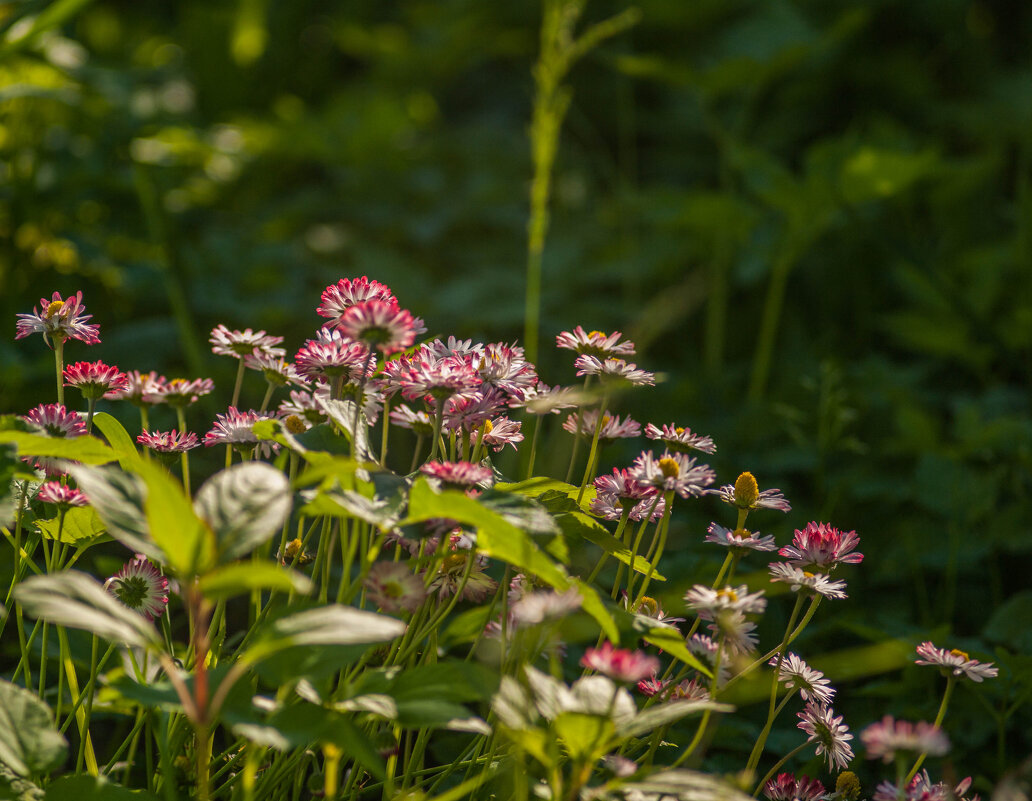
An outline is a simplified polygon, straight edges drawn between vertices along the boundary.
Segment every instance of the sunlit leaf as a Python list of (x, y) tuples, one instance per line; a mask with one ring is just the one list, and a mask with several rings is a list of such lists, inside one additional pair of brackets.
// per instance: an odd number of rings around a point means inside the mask
[(263, 462), (244, 462), (220, 471), (202, 485), (196, 495), (194, 507), (199, 517), (205, 521), (214, 533), (218, 555), (221, 560), (231, 560), (248, 554), (257, 546), (266, 541), (280, 530), (290, 513), (291, 495), (288, 481), (282, 472)]
[(48, 706), (37, 698), (36, 694), (0, 679), (0, 761), (21, 777), (47, 772), (57, 767), (63, 761), (67, 748), (67, 742), (55, 727), (52, 714)]

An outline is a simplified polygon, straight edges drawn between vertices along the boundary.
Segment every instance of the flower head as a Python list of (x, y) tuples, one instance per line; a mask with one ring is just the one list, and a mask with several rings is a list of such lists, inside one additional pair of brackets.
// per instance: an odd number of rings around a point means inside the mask
[(153, 620), (161, 616), (168, 602), (168, 581), (144, 555), (137, 555), (134, 559), (127, 563), (112, 577), (105, 582), (105, 587), (124, 605), (137, 611), (149, 620)]
[(526, 361), (523, 348), (515, 345), (507, 345), (500, 343), (491, 343), (486, 345), (481, 353), (474, 356), (473, 363), (483, 383), (499, 388), (511, 397), (522, 399), (525, 392), (537, 384), (538, 378), (533, 365)]
[[(836, 692), (822, 672), (812, 668), (796, 654), (790, 652), (781, 661), (778, 679), (789, 689), (798, 689), (803, 700), (807, 701), (812, 699), (822, 704), (826, 705), (831, 703)], [(767, 663), (777, 668), (778, 658), (776, 655)]]
[(772, 581), (790, 584), (793, 593), (805, 588), (808, 592), (832, 599), (842, 599), (847, 597), (845, 592), (846, 582), (842, 580), (831, 580), (826, 574), (805, 571), (793, 565), (784, 563), (770, 563), (769, 570)]
[(617, 358), (607, 358), (603, 361), (591, 355), (585, 354), (577, 357), (575, 364), (577, 376), (589, 375), (593, 376), (598, 375), (602, 381), (609, 381), (639, 386), (644, 385), (651, 386), (655, 384), (655, 373), (639, 369), (636, 365)]
[(673, 424), (664, 424), (661, 429), (649, 422), (645, 428), (644, 433), (647, 438), (661, 440), (670, 451), (687, 452), (691, 450), (697, 450), (709, 454), (716, 453), (716, 446), (711, 437), (692, 432), (690, 428), (677, 426)]
[(160, 391), (163, 398), (170, 405), (177, 408), (189, 406), (198, 401), (200, 397), (210, 394), (214, 389), (214, 383), (212, 379), (188, 379), (177, 378), (169, 381), (161, 386)]
[(55, 291), (51, 299), (41, 298), (39, 304), (31, 314), (17, 314), (16, 331), (15, 339), (20, 339), (34, 333), (42, 333), (48, 344), (52, 341), (63, 342), (69, 338), (81, 341), (88, 345), (99, 344), (99, 325), (86, 323), (92, 316), (85, 313), (81, 291), (62, 300), (60, 293)]
[(490, 468), (469, 462), (432, 461), (423, 465), (420, 470), (424, 475), (439, 480), (446, 488), (459, 489), (466, 489), (476, 486), (485, 486), (493, 483), (493, 475)]
[(37, 432), (46, 436), (64, 438), (71, 438), (86, 435), (86, 427), (81, 415), (77, 412), (67, 410), (62, 404), (41, 404), (28, 412), (22, 419), (26, 422)]
[(886, 765), (895, 759), (897, 751), (906, 752), (910, 757), (925, 754), (932, 756), (943, 756), (949, 751), (949, 741), (941, 729), (923, 721), (914, 724), (908, 721), (894, 720), (892, 716), (886, 715), (881, 721), (870, 725), (861, 732), (859, 739), (863, 742), (868, 759), (881, 758)]
[(422, 410), (416, 411), (405, 404), (399, 404), (390, 410), (390, 421), (399, 427), (411, 429), (418, 436), (433, 436), (433, 423), (428, 413)]
[(426, 589), (423, 581), (401, 562), (377, 562), (370, 569), (364, 583), (369, 599), (385, 612), (395, 613), (400, 611), (415, 612), (426, 598)]
[[(491, 447), (495, 452), (501, 451), (505, 445), (511, 445), (515, 451), (516, 445), (525, 439), (521, 431), (521, 422), (512, 420), (506, 416), (487, 420), (482, 424), (484, 432), (483, 441), (485, 446)], [(475, 431), (472, 440), (474, 444), (479, 441), (480, 437), (479, 431)]]
[[(613, 493), (598, 491), (590, 504), (590, 511), (606, 520), (620, 520), (625, 510), (625, 504), (632, 503)], [(654, 522), (662, 518), (665, 512), (666, 505), (664, 497), (654, 491), (653, 495), (635, 503), (631, 507), (628, 517), (631, 521), (639, 522), (647, 517)]]
[(321, 302), (316, 311), (320, 316), (330, 318), (332, 324), (337, 322), (348, 308), (364, 301), (371, 300), (397, 303), (395, 298), (388, 286), (363, 276), (355, 279), (340, 279), (336, 285), (327, 286), (321, 296)]
[(115, 367), (109, 366), (100, 360), (95, 362), (78, 362), (64, 368), (63, 375), (65, 385), (77, 388), (81, 391), (84, 398), (96, 400), (102, 397), (108, 392), (123, 389), (126, 385), (126, 375)]
[(936, 647), (933, 643), (927, 641), (917, 646), (916, 651), (920, 658), (914, 661), (919, 665), (929, 665), (938, 666), (955, 676), (963, 675), (975, 682), (982, 682), (985, 678), (998, 676), (998, 669), (991, 663), (982, 663), (970, 658), (967, 653), (958, 649), (947, 650)]
[(371, 370), (369, 351), (361, 343), (345, 338), (308, 340), (295, 354), (295, 368), (298, 375), (304, 378), (328, 382), (341, 378), (348, 382), (358, 383), (361, 379), (363, 370)]
[(700, 584), (694, 586), (685, 596), (686, 605), (704, 619), (712, 621), (717, 613), (728, 610), (746, 614), (760, 614), (765, 610), (767, 601), (762, 590), (749, 594), (747, 585), (741, 585), (736, 588), (727, 585), (719, 591)]
[(726, 546), (725, 547), (759, 551), (773, 551), (777, 549), (774, 535), (760, 536), (743, 528), (732, 531), (712, 521), (704, 541)]
[[(619, 415), (614, 415), (607, 410), (603, 414), (602, 423), (599, 433), (599, 441), (603, 444), (607, 444), (622, 438), (633, 438), (639, 436), (641, 431), (640, 424), (628, 416), (622, 421)], [(598, 410), (591, 409), (580, 412), (580, 429), (577, 428), (577, 414), (570, 414), (562, 425), (563, 429), (572, 434), (578, 434), (583, 437), (592, 438), (598, 421)]]
[[(927, 770), (921, 770), (902, 791), (893, 782), (885, 781), (879, 784), (873, 796), (873, 801), (898, 801), (901, 797), (905, 801), (966, 801), (965, 796), (971, 784), (970, 777), (964, 779), (953, 788), (942, 782), (932, 783)], [(974, 795), (970, 801), (978, 801), (978, 796)]]
[(561, 332), (556, 338), (556, 347), (563, 349), (572, 350), (580, 354), (586, 354), (602, 358), (614, 356), (624, 356), (635, 355), (634, 343), (628, 340), (621, 342), (622, 333), (618, 331), (608, 335), (600, 331), (586, 332), (579, 324), (570, 332)]
[(224, 324), (219, 324), (212, 330), (209, 341), (212, 345), (212, 352), (217, 355), (224, 355), (239, 359), (259, 353), (283, 357), (286, 353), (282, 348), (274, 347), (283, 342), (283, 337), (269, 335), (263, 330), (254, 331), (248, 328), (243, 331), (235, 330), (229, 330)]
[(294, 365), (287, 361), (282, 356), (261, 352), (252, 355), (244, 356), (244, 364), (249, 369), (261, 372), (268, 383), (277, 387), (282, 387), (290, 384), (303, 385), (307, 383), (298, 373)]
[(779, 554), (798, 567), (814, 567), (824, 570), (829, 570), (840, 564), (859, 564), (864, 559), (863, 554), (854, 551), (860, 540), (855, 531), (843, 532), (825, 523), (809, 522), (804, 529), (795, 531), (792, 545), (781, 548)]
[(734, 485), (726, 485), (717, 489), (709, 490), (709, 493), (719, 495), (722, 501), (743, 510), (772, 509), (787, 512), (791, 510), (791, 506), (779, 489), (759, 490), (755, 477), (749, 471), (740, 474)]
[[(437, 593), (439, 598), (443, 599), (451, 597), (461, 591), (460, 599), (480, 603), (497, 590), (497, 582), (484, 572), (486, 560), (471, 552), (449, 554), (444, 560), (437, 574), (431, 582), (428, 589)], [(473, 560), (466, 577), (468, 560)], [(465, 575), (465, 584), (462, 583)]]
[(428, 397), (432, 400), (439, 402), (456, 395), (468, 396), (478, 388), (482, 382), (472, 365), (468, 357), (451, 356), (436, 360), (421, 358), (412, 360), (404, 374), (398, 378), (402, 395), (410, 401)]
[(781, 773), (776, 777), (768, 781), (763, 790), (764, 795), (771, 801), (819, 801), (826, 793), (824, 786), (819, 780), (805, 776), (797, 778), (791, 773)]
[(198, 446), (199, 442), (196, 434), (191, 432), (179, 432), (174, 429), (167, 432), (144, 432), (137, 436), (137, 442), (152, 450), (161, 453), (182, 453)]
[(588, 648), (581, 660), (581, 666), (594, 670), (618, 682), (633, 683), (654, 675), (658, 672), (660, 665), (658, 658), (639, 651), (633, 651), (614, 648), (611, 643), (605, 641), (600, 648)]
[(582, 597), (576, 588), (571, 588), (562, 593), (554, 591), (543, 591), (526, 593), (512, 605), (511, 611), (515, 625), (526, 627), (561, 618), (581, 607)]
[(520, 397), (511, 397), (509, 404), (512, 408), (525, 408), (528, 413), (536, 415), (553, 414), (558, 414), (560, 410), (573, 408), (585, 399), (579, 390), (558, 385), (551, 387), (540, 381), (535, 385), (524, 389)]
[(842, 716), (834, 716), (834, 710), (829, 706), (810, 700), (803, 711), (796, 714), (801, 721), (796, 725), (807, 734), (809, 742), (816, 744), (816, 755), (825, 755), (829, 770), (845, 768), (852, 759), (854, 755), (849, 742), (853, 738), (843, 720)]
[(157, 374), (154, 370), (144, 374), (137, 370), (132, 370), (125, 373), (125, 382), (121, 387), (110, 390), (103, 396), (107, 400), (127, 400), (137, 406), (145, 407), (159, 404), (164, 402), (163, 388), (166, 382), (165, 377)]
[(385, 354), (393, 353), (408, 348), (415, 340), (417, 325), (411, 313), (398, 307), (397, 303), (376, 299), (369, 299), (357, 303), (345, 309), (336, 322), (336, 329), (351, 339), (362, 343), (371, 350), (375, 349)]
[(661, 458), (656, 459), (651, 450), (642, 453), (634, 462), (629, 474), (639, 482), (656, 487), (663, 491), (673, 491), (682, 497), (697, 497), (703, 494), (704, 488), (715, 481), (715, 472), (707, 465), (697, 465), (694, 459), (683, 454), (666, 451)]
[(268, 456), (280, 447), (276, 444), (268, 441), (260, 442), (253, 430), (254, 424), (260, 420), (275, 419), (273, 415), (250, 410), (242, 412), (231, 406), (225, 415), (217, 414), (214, 426), (204, 437), (204, 445), (208, 447), (220, 444), (229, 444), (241, 450), (248, 450), (259, 445), (262, 456)]
[(84, 493), (77, 489), (68, 486), (58, 481), (48, 481), (41, 485), (37, 494), (37, 499), (43, 502), (52, 504), (64, 510), (73, 507), (85, 507), (89, 502)]

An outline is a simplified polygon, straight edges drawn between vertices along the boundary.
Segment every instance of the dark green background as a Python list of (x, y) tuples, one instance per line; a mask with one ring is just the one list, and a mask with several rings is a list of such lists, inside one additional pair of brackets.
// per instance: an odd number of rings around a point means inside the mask
[[(624, 331), (639, 344), (638, 365), (667, 375), (658, 388), (622, 397), (618, 408), (644, 422), (676, 422), (714, 435), (720, 449), (712, 462), (727, 483), (746, 468), (793, 500), (793, 513), (756, 515), (756, 526), (784, 542), (811, 518), (859, 531), (866, 561), (843, 571), (852, 597), (819, 615), (804, 656), (893, 638), (962, 647), (1002, 665), (1001, 679), (957, 692), (948, 721), (958, 775), (979, 774), (982, 790), (1032, 748), (1028, 707), (1002, 717), (1032, 686), (1030, 354), (1032, 350), (1032, 79), (1032, 5), (960, 0), (643, 0), (641, 23), (588, 56), (570, 74), (573, 102), (563, 131), (544, 266), (541, 373), (549, 383), (573, 381), (570, 355), (547, 347), (557, 332), (575, 326)], [(82, 289), (104, 343), (67, 346), (68, 361), (103, 359), (120, 367), (216, 378), (220, 399), (190, 414), (200, 434), (229, 397), (234, 364), (209, 354), (206, 334), (217, 323), (281, 333), (292, 353), (322, 320), (313, 313), (325, 284), (363, 273), (384, 282), (437, 334), (511, 341), (522, 336), (527, 191), (532, 169), (527, 142), (540, 11), (537, 3), (483, 0), (72, 2), (6, 4), (0, 64), (0, 310), (9, 327), (43, 295)], [(855, 731), (887, 713), (931, 720), (942, 685), (933, 670), (912, 667), (841, 684), (839, 705)], [(40, 339), (0, 339), (1, 411), (20, 413), (53, 397), (52, 361)], [(708, 520), (733, 521), (708, 500), (676, 520), (666, 605), (674, 608), (688, 583), (711, 574), (714, 553), (699, 544)], [(553, 428), (543, 466), (561, 474), (569, 445)], [(587, 24), (621, 10), (624, 4), (599, 0), (585, 10)], [(605, 452), (606, 465), (628, 464), (642, 442)], [(262, 387), (249, 383), (243, 405), (258, 404)]]

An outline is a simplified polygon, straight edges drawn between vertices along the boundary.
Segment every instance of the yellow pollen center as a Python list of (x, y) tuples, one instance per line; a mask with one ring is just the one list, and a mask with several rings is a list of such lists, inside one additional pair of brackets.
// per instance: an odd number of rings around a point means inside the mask
[(182, 388), (188, 383), (186, 379), (177, 378), (169, 381), (167, 385), (169, 389), (175, 392), (179, 391)]
[(64, 306), (64, 301), (51, 301), (48, 305), (44, 315), (45, 318), (49, 320), (54, 316), (59, 313)]
[(860, 796), (861, 786), (856, 774), (850, 771), (844, 771), (838, 775), (836, 782), (836, 792), (840, 793), (848, 801), (856, 801)]
[(464, 554), (453, 554), (446, 557), (441, 568), (442, 572), (452, 572), (464, 566), (466, 558)]
[(686, 430), (682, 427), (675, 427), (675, 433), (678, 435), (682, 435), (684, 432)]
[(741, 538), (751, 538), (753, 533), (743, 528), (738, 528), (733, 531), (734, 536)]
[(739, 597), (735, 591), (729, 588), (727, 588), (717, 592), (717, 597), (722, 599), (726, 599), (732, 602), (737, 602), (739, 599)]
[(303, 421), (296, 415), (289, 415), (284, 422), (287, 431), (292, 434), (300, 434), (307, 430)]
[(483, 431), (484, 435), (490, 434), (493, 430), (494, 426), (490, 420), (486, 420), (483, 425)]
[(814, 578), (815, 574), (811, 572), (805, 571), (803, 571), (803, 575), (807, 578)]
[(961, 657), (964, 661), (969, 661), (970, 657), (968, 653), (958, 649), (951, 649), (949, 653), (954, 656)]
[(657, 601), (653, 598), (648, 596), (644, 596), (641, 601), (639, 606), (639, 610), (644, 610), (646, 614), (653, 615), (657, 614), (659, 607)]
[(679, 476), (680, 472), (679, 466), (676, 460), (669, 457), (663, 457), (658, 463), (659, 468), (663, 475), (668, 478), (674, 478)]
[(741, 508), (751, 508), (755, 503), (758, 498), (759, 493), (757, 481), (753, 475), (749, 472), (743, 472), (737, 479), (734, 486), (734, 492), (735, 504)]
[(603, 332), (596, 330), (592, 330), (594, 331), (589, 332), (588, 337), (591, 338), (604, 338), (605, 334)]
[(285, 558), (289, 559), (293, 559), (301, 549), (302, 545), (302, 541), (298, 538), (293, 540), (287, 544), (284, 554)]

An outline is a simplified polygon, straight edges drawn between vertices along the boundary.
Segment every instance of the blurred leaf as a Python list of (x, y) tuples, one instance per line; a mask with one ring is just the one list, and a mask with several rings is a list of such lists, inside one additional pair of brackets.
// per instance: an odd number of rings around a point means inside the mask
[(21, 455), (42, 457), (59, 458), (73, 460), (86, 464), (103, 464), (117, 460), (117, 453), (98, 439), (89, 435), (71, 438), (59, 438), (9, 430), (0, 430), (0, 443), (9, 442), (15, 445)]
[(96, 777), (88, 775), (63, 776), (47, 786), (45, 797), (45, 801), (157, 801), (157, 797), (144, 790), (131, 790), (115, 783), (102, 776)]
[(195, 496), (194, 507), (199, 517), (205, 521), (215, 534), (217, 559), (230, 560), (248, 555), (255, 547), (265, 542), (281, 529), (291, 510), (291, 494), (288, 481), (282, 472), (263, 462), (244, 462), (220, 471), (202, 485)]
[(670, 654), (688, 666), (708, 677), (712, 677), (712, 670), (707, 667), (687, 649), (684, 639), (676, 629), (659, 627), (652, 629), (642, 637), (645, 641)]
[(68, 471), (75, 479), (80, 489), (86, 494), (110, 535), (132, 551), (141, 553), (158, 563), (167, 563), (165, 553), (151, 537), (145, 509), (147, 489), (141, 478), (113, 467), (99, 468), (72, 465)]
[(53, 717), (49, 707), (28, 690), (18, 687), (4, 680), (0, 680), (0, 761), (21, 777), (49, 772), (59, 766), (64, 759), (67, 749), (67, 742), (54, 725)]
[(209, 599), (223, 599), (261, 589), (288, 593), (293, 592), (305, 595), (312, 591), (313, 585), (310, 579), (304, 575), (269, 562), (243, 562), (218, 567), (200, 578), (199, 585), (202, 593)]
[(117, 455), (119, 463), (123, 469), (130, 470), (140, 462), (140, 456), (132, 439), (118, 420), (109, 414), (102, 412), (96, 412), (93, 418), (93, 425), (101, 431), (110, 446)]
[(888, 198), (905, 191), (922, 179), (931, 174), (938, 164), (938, 158), (935, 152), (928, 150), (917, 153), (885, 150), (870, 146), (864, 146), (859, 149), (843, 164), (839, 181), (839, 189), (848, 203), (857, 204)]
[(594, 763), (605, 753), (614, 730), (613, 722), (609, 718), (568, 711), (559, 714), (553, 723), (556, 734), (562, 742), (572, 759)]
[(71, 507), (64, 515), (63, 526), (59, 516), (49, 520), (38, 520), (34, 523), (44, 537), (80, 547), (89, 547), (111, 539), (106, 536), (106, 529), (93, 507)]

